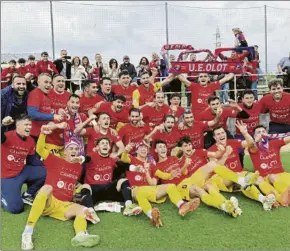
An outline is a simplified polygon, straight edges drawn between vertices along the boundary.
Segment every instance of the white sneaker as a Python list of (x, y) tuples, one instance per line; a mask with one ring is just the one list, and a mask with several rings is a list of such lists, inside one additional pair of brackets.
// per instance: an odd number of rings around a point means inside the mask
[(34, 246), (32, 240), (32, 234), (22, 234), (22, 240), (21, 249), (24, 250), (33, 250)]
[(239, 208), (239, 203), (237, 198), (233, 196), (230, 198), (230, 200), (232, 203), (234, 207), (234, 213), (238, 216), (240, 216), (242, 213), (242, 211), (240, 207)]
[(96, 224), (100, 222), (100, 220), (95, 211), (93, 208), (89, 208), (84, 211), (85, 213), (85, 219), (88, 220), (94, 224)]
[(76, 247), (80, 246), (85, 247), (92, 247), (98, 244), (100, 240), (100, 237), (97, 235), (90, 235), (87, 233), (78, 233), (71, 241), (72, 246)]
[(272, 209), (273, 204), (276, 202), (276, 198), (274, 194), (268, 194), (265, 198), (263, 202), (263, 206), (264, 210), (268, 211)]

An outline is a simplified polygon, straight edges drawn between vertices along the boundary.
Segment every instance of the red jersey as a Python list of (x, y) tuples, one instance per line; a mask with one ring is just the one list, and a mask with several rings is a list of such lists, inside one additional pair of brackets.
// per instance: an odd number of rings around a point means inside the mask
[(54, 113), (58, 113), (58, 111), (60, 108), (65, 109), (66, 106), (70, 96), (71, 96), (71, 94), (65, 90), (64, 91), (62, 94), (57, 93), (53, 88), (51, 88), (47, 96), (52, 102), (52, 108), (54, 111)]
[[(216, 125), (212, 127), (213, 129), (221, 126), (225, 129), (228, 129), (227, 124), (228, 117), (229, 118), (236, 118), (238, 113), (238, 110), (230, 108), (223, 108), (222, 114), (221, 114), (219, 122)], [(216, 115), (212, 113), (211, 109), (209, 108), (207, 108), (207, 109), (197, 115), (196, 118), (197, 120), (210, 121), (215, 119)]]
[[(53, 114), (54, 112), (54, 110), (52, 108), (52, 101), (38, 88), (36, 88), (29, 93), (27, 105), (28, 107), (30, 106), (38, 108), (40, 113)], [(32, 120), (32, 124), (31, 135), (34, 136), (38, 137), (40, 133), (40, 129), (42, 125), (44, 125), (48, 123), (48, 121), (34, 120)]]
[(172, 114), (172, 112), (169, 106), (165, 104), (159, 109), (161, 110), (157, 110), (156, 107), (146, 106), (145, 106), (141, 111), (143, 115), (143, 121), (148, 124), (153, 122), (153, 126), (155, 126), (159, 125), (164, 122), (164, 119), (166, 115)]
[(86, 135), (88, 139), (87, 152), (93, 152), (93, 148), (95, 147), (96, 142), (99, 138), (106, 137), (111, 141), (111, 151), (113, 146), (113, 145), (120, 141), (121, 141), (121, 139), (118, 135), (116, 136), (115, 136), (112, 134), (110, 128), (105, 135), (99, 132), (95, 132), (97, 131), (93, 128), (86, 128)]
[(85, 183), (90, 184), (106, 184), (111, 182), (112, 180), (113, 171), (116, 166), (116, 163), (117, 159), (115, 159), (108, 157), (103, 157), (98, 154), (99, 153), (93, 152), (88, 155), (91, 157), (91, 160), (87, 165), (85, 180)]
[(208, 83), (207, 86), (202, 86), (198, 83), (192, 83), (188, 88), (191, 92), (191, 108), (194, 116), (208, 108), (208, 98), (213, 95), (216, 91), (220, 89), (220, 84), (219, 80), (214, 82)]
[[(178, 159), (174, 156), (169, 156), (166, 160), (162, 162), (158, 162), (155, 169), (154, 174), (156, 174), (156, 171), (159, 170), (166, 173), (170, 173), (173, 170), (179, 170), (183, 167), (181, 164), (180, 160)], [(189, 176), (183, 175), (182, 174), (180, 178), (174, 178), (170, 180), (164, 180), (160, 179), (162, 184), (178, 184), (183, 180)]]
[(268, 151), (264, 152), (263, 152), (258, 149), (254, 154), (250, 149), (249, 153), (254, 166), (255, 171), (259, 171), (260, 175), (264, 177), (265, 176), (269, 174), (275, 174), (285, 172), (282, 165), (280, 155), (280, 150), (285, 144), (283, 139), (274, 139), (269, 141), (269, 146)]
[(179, 106), (177, 107), (177, 111), (175, 112), (170, 108), (172, 110), (172, 114), (177, 118), (179, 119), (181, 117), (185, 110), (183, 107)]
[(261, 106), (261, 112), (263, 113), (269, 111), (270, 117), (271, 122), (286, 124), (290, 124), (290, 94), (285, 92), (283, 92), (282, 98), (280, 101), (276, 102), (273, 98), (271, 94), (265, 95), (259, 102)]
[(27, 74), (28, 73), (32, 73), (30, 74), (34, 75), (34, 78), (36, 76), (36, 72), (37, 68), (36, 69), (36, 64), (30, 65), (32, 64), (29, 64), (25, 66)]
[[(239, 155), (239, 151), (242, 147), (241, 142), (242, 144), (242, 140), (233, 139), (229, 139), (226, 143), (226, 146), (231, 146), (233, 150), (232, 154), (228, 157), (225, 163), (225, 166), (229, 169), (235, 172), (239, 172), (243, 171), (243, 168), (240, 161)], [(215, 144), (209, 148), (208, 151), (215, 152), (218, 150), (217, 145)]]
[[(4, 81), (9, 81), (12, 77), (13, 73), (16, 72), (16, 69), (13, 69), (9, 67), (4, 69), (3, 70), (1, 73), (1, 80)], [(10, 74), (10, 76), (6, 76), (9, 74)]]
[(139, 106), (145, 105), (144, 104), (149, 102), (153, 102), (155, 93), (153, 84), (149, 84), (149, 88), (147, 89), (145, 88), (143, 84), (138, 87), (138, 90), (140, 94), (139, 102)]
[(102, 103), (98, 111), (105, 112), (109, 114), (111, 119), (110, 120), (110, 127), (114, 129), (117, 127), (118, 122), (127, 123), (128, 123), (129, 112), (128, 108), (124, 107), (123, 108), (121, 111), (122, 112), (114, 112), (112, 109), (112, 103), (108, 102), (104, 102), (106, 103)]
[(26, 67), (24, 66), (25, 67), (20, 67), (16, 68), (16, 72), (21, 75), (24, 76), (26, 75), (27, 71)]
[(85, 114), (88, 115), (88, 111), (93, 108), (94, 108), (95, 104), (101, 101), (105, 101), (104, 98), (99, 95), (97, 95), (93, 97), (88, 98), (83, 94), (80, 99), (80, 112)]
[(32, 137), (27, 137), (26, 140), (22, 140), (18, 135), (15, 130), (11, 131), (5, 132), (6, 140), (1, 146), (1, 163), (2, 171), (1, 178), (11, 178), (17, 176), (23, 169), (26, 164), (26, 159), (28, 155), (35, 155), (35, 143)]
[[(59, 73), (56, 68), (54, 64), (52, 63), (54, 62), (48, 61), (45, 62), (41, 60), (36, 63), (36, 74), (37, 78), (41, 73), (55, 74), (59, 74)], [(53, 72), (49, 70), (48, 69), (48, 65), (50, 65), (50, 67), (53, 71)]]
[(136, 127), (130, 124), (126, 124), (126, 125), (122, 127), (119, 131), (119, 135), (125, 145), (129, 144), (130, 142), (133, 143), (138, 143), (143, 141), (144, 136), (150, 133), (150, 127), (146, 124), (145, 123), (144, 127)]
[(70, 163), (61, 158), (57, 157), (50, 153), (48, 157), (44, 162), (45, 166), (47, 169), (47, 174), (45, 184), (53, 186), (53, 194), (58, 200), (65, 201), (72, 201), (74, 189), (76, 184), (81, 176), (82, 172), (82, 168), (81, 164), (77, 163)]
[[(188, 169), (188, 176), (190, 176), (194, 173), (201, 167), (207, 164), (208, 163), (208, 159), (207, 154), (208, 156), (208, 151), (204, 149), (195, 149), (190, 158), (192, 162), (191, 163), (187, 169)], [(180, 160), (181, 162), (181, 166), (184, 166), (186, 158), (184, 155)]]
[[(248, 134), (253, 135), (253, 129), (258, 125), (259, 125), (261, 109), (261, 107), (259, 103), (254, 103), (252, 107), (251, 108), (247, 108), (244, 104), (239, 104), (239, 106), (247, 112), (250, 116), (248, 119), (237, 119), (237, 121), (241, 121), (247, 125)], [(236, 135), (241, 135), (240, 131), (237, 126), (236, 129)]]
[(204, 132), (209, 130), (208, 123), (209, 122), (203, 121), (194, 121), (193, 124), (193, 126), (184, 130), (179, 130), (179, 134), (180, 133), (182, 137), (187, 136), (191, 138), (193, 147), (195, 149), (203, 149), (204, 147)]
[(137, 88), (138, 87), (129, 85), (128, 88), (125, 88), (121, 85), (119, 84), (115, 84), (117, 85), (112, 85), (112, 91), (114, 94), (123, 95), (126, 99), (126, 103), (123, 105), (129, 108), (132, 108), (133, 98), (132, 99), (133, 93)]

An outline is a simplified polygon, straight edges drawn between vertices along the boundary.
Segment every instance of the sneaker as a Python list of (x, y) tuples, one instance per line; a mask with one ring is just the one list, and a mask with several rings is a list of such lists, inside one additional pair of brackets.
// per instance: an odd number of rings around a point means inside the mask
[(25, 193), (22, 194), (22, 199), (24, 204), (30, 205), (32, 206), (34, 199), (34, 197), (29, 194), (25, 192)]
[(276, 198), (274, 194), (270, 193), (271, 194), (268, 194), (265, 198), (263, 202), (263, 206), (264, 210), (268, 211), (272, 209), (273, 204), (276, 202)]
[(253, 184), (255, 184), (255, 183), (260, 175), (259, 172), (260, 171), (256, 171), (253, 173), (248, 173), (245, 177), (246, 185), (244, 189), (245, 189), (249, 186)]
[(21, 249), (24, 250), (33, 250), (34, 246), (32, 240), (32, 234), (22, 234), (22, 240)]
[(200, 199), (199, 198), (195, 198), (193, 199), (188, 202), (183, 203), (179, 209), (179, 215), (184, 216), (190, 212), (195, 210), (199, 207), (200, 203)]
[(123, 215), (128, 216), (137, 215), (141, 213), (142, 212), (142, 208), (138, 206), (139, 205), (133, 203), (133, 204), (128, 205), (124, 210)]
[(158, 208), (153, 208), (152, 211), (152, 220), (151, 218), (152, 225), (158, 228), (163, 226), (162, 222), (160, 218), (160, 212)]
[(85, 219), (93, 223), (94, 224), (96, 224), (100, 222), (100, 220), (95, 211), (93, 208), (87, 208), (89, 209), (85, 209), (84, 214), (85, 212)]
[(73, 197), (72, 201), (78, 204), (82, 205), (82, 202), (86, 195), (82, 195), (81, 193), (76, 193)]
[(237, 217), (241, 215), (242, 213), (242, 211), (240, 207), (239, 208), (239, 203), (237, 198), (233, 196), (230, 199), (231, 202), (234, 208), (234, 209), (231, 215), (236, 218)]
[(84, 233), (80, 234), (80, 233), (76, 235), (71, 241), (72, 246), (76, 247), (80, 246), (85, 247), (92, 247), (98, 244), (100, 240), (100, 237), (97, 235), (91, 235), (87, 233)]

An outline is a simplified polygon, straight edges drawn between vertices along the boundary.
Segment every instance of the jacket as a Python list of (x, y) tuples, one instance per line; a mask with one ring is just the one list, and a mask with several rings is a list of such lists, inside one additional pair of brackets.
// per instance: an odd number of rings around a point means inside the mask
[[(63, 63), (62, 59), (58, 59), (53, 62), (58, 72), (59, 72), (60, 74), (63, 69)], [(71, 63), (67, 60), (65, 61), (66, 65), (66, 77), (67, 79), (71, 79)]]
[(134, 65), (130, 63), (126, 64), (125, 65), (124, 63), (120, 65), (120, 71), (126, 70), (128, 71), (131, 78), (134, 79), (136, 76), (137, 78), (137, 73)]

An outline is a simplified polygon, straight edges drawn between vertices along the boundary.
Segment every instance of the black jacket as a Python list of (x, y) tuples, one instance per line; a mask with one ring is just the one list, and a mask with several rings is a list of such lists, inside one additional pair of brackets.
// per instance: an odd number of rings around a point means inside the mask
[[(58, 59), (53, 62), (56, 67), (57, 70), (60, 74), (63, 68), (63, 66), (62, 59)], [(66, 75), (67, 79), (71, 79), (71, 64), (67, 59), (66, 61)]]
[(130, 63), (126, 64), (124, 64), (124, 63), (120, 65), (120, 69), (121, 71), (126, 70), (128, 71), (131, 78), (134, 79), (136, 76), (137, 78), (137, 73), (134, 65)]

